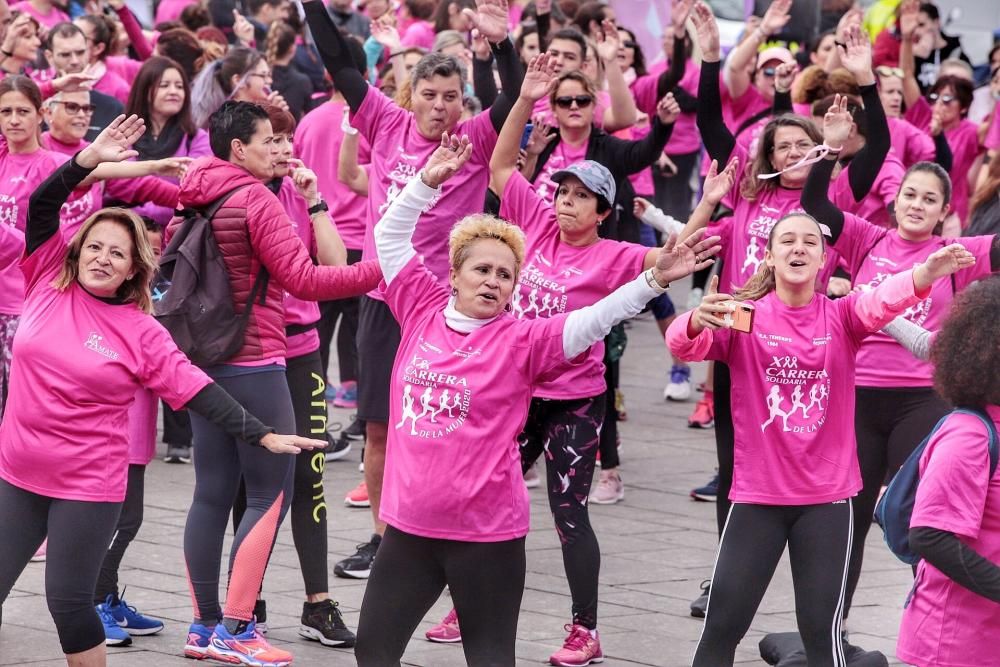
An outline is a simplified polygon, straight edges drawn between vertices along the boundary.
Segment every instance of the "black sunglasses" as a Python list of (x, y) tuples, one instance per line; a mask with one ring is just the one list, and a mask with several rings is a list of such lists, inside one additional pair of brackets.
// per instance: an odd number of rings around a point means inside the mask
[(555, 98), (555, 104), (559, 107), (565, 109), (571, 108), (574, 102), (580, 108), (585, 108), (593, 103), (593, 97), (589, 95), (578, 95), (576, 96), (562, 96)]
[(761, 70), (764, 76), (769, 77), (774, 77), (776, 73), (776, 67), (766, 67)]

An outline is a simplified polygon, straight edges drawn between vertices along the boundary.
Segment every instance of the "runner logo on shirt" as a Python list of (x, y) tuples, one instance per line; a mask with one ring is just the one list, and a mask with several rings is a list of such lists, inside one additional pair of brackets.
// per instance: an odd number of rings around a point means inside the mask
[(18, 217), (18, 207), (16, 198), (12, 196), (4, 194), (0, 194), (0, 224), (6, 224), (12, 226), (16, 226)]
[[(513, 312), (517, 318), (546, 318), (565, 312), (567, 300), (566, 293), (567, 288), (557, 280), (558, 276), (548, 278), (543, 270), (547, 267), (551, 269), (552, 263), (545, 258), (540, 251), (536, 251), (532, 260), (523, 267), (518, 285), (515, 288), (512, 298)], [(571, 273), (582, 273), (574, 267), (569, 267), (563, 272), (568, 278)]]
[[(389, 185), (386, 192), (386, 198), (382, 205), (378, 208), (378, 213), (380, 217), (382, 216), (396, 197), (400, 194), (402, 190), (413, 178), (417, 177), (419, 171), (418, 167), (399, 160), (396, 165), (387, 175), (389, 181)], [(424, 212), (428, 210), (436, 204), (441, 195), (439, 192), (424, 208)], [(404, 153), (403, 157), (409, 158), (414, 156), (409, 156)]]
[(800, 366), (800, 359), (796, 356), (782, 356), (772, 355), (771, 362), (765, 370), (765, 382), (772, 385), (764, 398), (769, 414), (768, 420), (761, 424), (762, 431), (773, 425), (785, 432), (808, 433), (818, 430), (825, 421), (826, 406), (829, 399), (829, 377), (824, 369), (809, 369)]
[(119, 359), (120, 354), (103, 344), (103, 335), (93, 331), (89, 333), (87, 340), (84, 343), (84, 347), (104, 356), (109, 359), (114, 360)]
[(759, 207), (762, 214), (748, 224), (747, 231), (747, 244), (746, 251), (740, 271), (740, 275), (751, 276), (756, 273), (764, 261), (767, 243), (771, 230), (778, 220), (785, 215), (799, 211), (802, 209), (788, 211), (784, 214), (777, 208), (763, 204)]
[[(933, 304), (933, 297), (929, 295), (928, 297), (913, 305), (906, 309), (900, 316), (920, 326), (924, 325), (930, 314), (931, 308)], [(858, 289), (865, 291), (870, 291), (895, 274), (878, 271), (867, 284), (862, 284), (858, 285)], [(881, 258), (874, 256), (869, 257), (875, 265), (882, 266)]]
[[(404, 385), (402, 399), (402, 416), (394, 429), (408, 428), (411, 436), (430, 439), (442, 437), (460, 428), (467, 418), (471, 399), (471, 391), (464, 376), (435, 372), (430, 359), (415, 354), (402, 369)], [(474, 356), (468, 350), (459, 355), (465, 357)]]

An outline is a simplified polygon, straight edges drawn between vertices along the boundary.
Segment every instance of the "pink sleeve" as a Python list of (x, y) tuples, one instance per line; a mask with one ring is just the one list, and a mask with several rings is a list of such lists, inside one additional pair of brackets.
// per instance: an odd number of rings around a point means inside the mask
[(387, 287), (383, 280), (379, 287), (393, 315), (400, 325), (401, 331), (405, 329), (415, 316), (442, 311), (448, 302), (448, 291), (438, 282), (436, 277), (425, 266), (419, 256), (413, 256)]
[(175, 208), (178, 202), (179, 186), (175, 184), (155, 176), (146, 176), (141, 178), (123, 179), (113, 179), (106, 182), (106, 195), (112, 199), (119, 199), (126, 202), (149, 202), (166, 207)]
[(990, 126), (984, 140), (984, 144), (987, 149), (992, 150), (1000, 149), (1000, 110), (1000, 103), (994, 110)]
[(907, 109), (904, 115), (904, 119), (908, 121), (919, 130), (923, 132), (928, 132), (932, 117), (932, 109), (927, 101), (924, 97), (919, 97), (913, 106)]
[(958, 290), (963, 289), (972, 283), (988, 276), (993, 273), (991, 258), (991, 249), (996, 237), (992, 235), (986, 236), (964, 237), (954, 239), (947, 239), (945, 244), (960, 243), (976, 257), (976, 264), (955, 274), (955, 285)]
[(526, 236), (533, 237), (554, 229), (557, 225), (552, 207), (544, 202), (519, 171), (515, 170), (509, 179), (501, 196), (500, 217), (513, 223), (522, 229)]
[(930, 294), (930, 287), (919, 294), (915, 291), (912, 269), (890, 277), (873, 289), (859, 293), (854, 301), (853, 310), (859, 321), (861, 332), (875, 332), (890, 322), (898, 315)]
[(23, 274), (25, 284), (24, 288), (26, 296), (41, 283), (47, 282), (55, 277), (61, 269), (66, 256), (67, 246), (62, 233), (55, 233), (39, 247), (34, 250), (30, 255), (22, 256), (20, 267)]
[(914, 129), (909, 135), (910, 140), (907, 143), (906, 153), (908, 157), (904, 164), (914, 164), (921, 161), (933, 161), (936, 155), (936, 149), (933, 138), (925, 132)]
[(678, 317), (669, 325), (665, 338), (668, 347), (675, 357), (684, 361), (702, 361), (708, 358), (709, 352), (713, 345), (715, 332), (709, 328), (704, 329), (693, 339), (688, 336), (688, 326), (693, 313), (690, 311)]
[(151, 46), (142, 31), (141, 27), (127, 6), (123, 6), (115, 10), (117, 15), (121, 21), (131, 44), (135, 50), (140, 60), (146, 60), (151, 56), (153, 51)]
[(659, 75), (647, 74), (636, 79), (630, 87), (634, 98), (637, 109), (641, 112), (651, 115), (656, 112), (658, 83)]
[(198, 130), (194, 137), (191, 139), (187, 155), (188, 157), (195, 158), (203, 157), (212, 155), (208, 133), (204, 130)]
[(150, 316), (148, 326), (139, 337), (142, 354), (136, 355), (144, 361), (137, 374), (139, 382), (145, 387), (160, 396), (175, 410), (181, 409), (200, 391), (213, 381), (202, 370), (195, 366), (191, 362), (177, 347), (169, 333)]
[(369, 85), (367, 94), (357, 112), (351, 114), (350, 122), (370, 144), (373, 144), (379, 130), (405, 122), (405, 118), (409, 112), (402, 109), (378, 90)]
[(0, 224), (0, 271), (3, 271), (16, 262), (23, 253), (25, 248), (25, 238), (24, 233), (12, 225), (4, 224)]
[(984, 425), (975, 416), (958, 414), (951, 416), (929, 442), (921, 462), (920, 477), (910, 527), (925, 527), (943, 530), (974, 539), (978, 538), (982, 522), (989, 485), (989, 463), (988, 434)]
[(874, 246), (885, 236), (888, 230), (873, 224), (853, 214), (845, 212), (843, 228), (833, 247), (842, 258), (847, 271), (852, 277), (856, 275), (865, 259)]

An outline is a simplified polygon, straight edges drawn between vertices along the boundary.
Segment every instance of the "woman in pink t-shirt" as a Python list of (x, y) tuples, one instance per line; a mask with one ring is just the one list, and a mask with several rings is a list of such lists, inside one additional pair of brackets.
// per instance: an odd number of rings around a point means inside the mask
[(134, 214), (118, 209), (103, 209), (94, 214), (67, 245), (59, 231), (59, 210), (70, 194), (101, 162), (117, 162), (135, 155), (129, 148), (143, 130), (142, 120), (120, 116), (89, 146), (51, 175), (30, 198), (25, 248), (21, 266), (25, 279), (24, 313), (14, 345), (15, 355), (7, 412), (0, 427), (0, 526), (8, 540), (0, 555), (0, 603), (5, 599), (33, 553), (48, 535), (46, 596), (68, 664), (92, 667), (106, 664), (105, 631), (92, 600), (100, 567), (111, 542), (125, 492), (129, 456), (128, 411), (141, 386), (155, 391), (178, 408), (191, 408), (230, 433), (275, 452), (294, 453), (326, 443), (274, 433), (246, 411), (179, 352), (169, 333), (149, 315), (152, 305), (149, 284), (155, 265), (142, 222)]
[[(922, 667), (1000, 666), (1000, 656), (995, 649), (995, 640), (1000, 634), (1000, 468), (991, 471), (990, 435), (984, 422), (969, 414), (951, 414), (926, 446), (919, 463), (920, 478), (910, 523), (909, 545), (922, 559), (917, 567), (915, 584), (904, 606), (896, 652), (901, 661)], [(968, 288), (957, 298), (933, 345), (935, 386), (952, 405), (980, 410), (993, 424), (994, 430), (1000, 429), (1000, 362), (996, 343), (1000, 335), (1000, 322), (996, 317), (996, 307), (1000, 300), (1000, 279), (990, 278)]]
[[(468, 161), (473, 151), (468, 139), (445, 135), (423, 170), (401, 190), (375, 228), (376, 247), (385, 278), (385, 300), (401, 326), (401, 342), (392, 373), (389, 435), (380, 515), (387, 525), (363, 600), (355, 655), (361, 667), (396, 664), (421, 617), (448, 584), (462, 625), (463, 646), (468, 664), (513, 664), (516, 628), (525, 574), (524, 539), (529, 527), (529, 507), (516, 440), (525, 422), (534, 389), (590, 358), (582, 353), (603, 338), (612, 325), (636, 312), (669, 282), (711, 262), (714, 239), (675, 245), (672, 240), (659, 252), (655, 266), (591, 306), (546, 318), (523, 319), (513, 316), (512, 297), (525, 256), (525, 238), (515, 226), (483, 213), (462, 218), (450, 233), (450, 291), (426, 268), (411, 243), (421, 211), (432, 206), (445, 182)], [(519, 135), (521, 129), (509, 124), (502, 131)], [(433, 482), (443, 478), (451, 480), (447, 488)]]
[[(730, 509), (713, 574), (705, 625), (693, 662), (694, 667), (722, 667), (733, 664), (735, 650), (750, 625), (784, 549), (788, 545), (797, 597), (796, 616), (810, 666), (844, 665), (840, 636), (841, 608), (852, 535), (851, 497), (861, 489), (853, 430), (854, 408), (854, 358), (863, 339), (928, 294), (935, 281), (974, 263), (974, 256), (957, 244), (940, 249), (913, 270), (892, 277), (873, 290), (832, 301), (816, 290), (816, 279), (827, 259), (822, 226), (807, 214), (792, 213), (775, 223), (769, 233), (763, 265), (749, 282), (733, 294), (717, 293), (717, 277), (698, 309), (680, 317), (671, 325), (666, 339), (674, 354), (691, 361), (711, 359), (727, 363), (732, 374), (735, 460)], [(733, 300), (748, 301), (752, 315), (742, 312)]]
[[(1000, 246), (995, 235), (944, 239), (937, 232), (951, 209), (951, 182), (946, 172), (937, 163), (919, 162), (908, 170), (895, 197), (895, 226), (890, 229), (843, 211), (827, 194), (835, 158), (833, 154), (813, 167), (802, 196), (803, 208), (828, 227), (831, 241), (856, 289), (871, 289), (888, 278), (926, 260), (932, 253), (952, 243), (960, 244), (977, 258), (976, 266), (934, 286), (929, 296), (906, 311), (902, 317), (932, 332), (937, 330), (957, 292), (1000, 268)], [(917, 360), (888, 336), (880, 333), (866, 338), (857, 355), (855, 430), (863, 488), (855, 500), (854, 533), (844, 610), (847, 618), (862, 568), (864, 546), (880, 489), (887, 474), (891, 476), (949, 408), (933, 388), (931, 364)], [(827, 146), (840, 147), (848, 140), (852, 120), (843, 105), (833, 106), (824, 118), (824, 139)]]
[(886, 114), (889, 127), (893, 152), (906, 169), (920, 161), (936, 161), (950, 172), (952, 159), (951, 150), (939, 124), (930, 128), (937, 131), (934, 135), (917, 128), (903, 117), (903, 71), (899, 68), (884, 66), (875, 67), (878, 82), (879, 96)]

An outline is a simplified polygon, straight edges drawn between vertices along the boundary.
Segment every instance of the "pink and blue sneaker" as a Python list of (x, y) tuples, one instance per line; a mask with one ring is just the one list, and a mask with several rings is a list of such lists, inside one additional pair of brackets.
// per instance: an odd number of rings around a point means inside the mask
[(207, 651), (213, 632), (213, 628), (209, 628), (199, 623), (192, 623), (189, 628), (187, 639), (184, 649), (184, 656), (188, 658), (199, 659), (204, 659), (207, 655)]
[(272, 647), (263, 636), (257, 632), (255, 622), (251, 621), (243, 632), (234, 635), (227, 630), (223, 623), (216, 625), (209, 641), (205, 657), (226, 663), (248, 665), (252, 667), (286, 667), (291, 664), (293, 657), (291, 653)]

